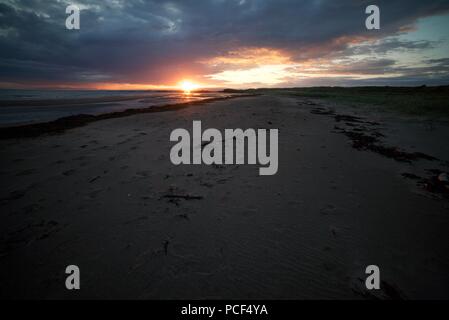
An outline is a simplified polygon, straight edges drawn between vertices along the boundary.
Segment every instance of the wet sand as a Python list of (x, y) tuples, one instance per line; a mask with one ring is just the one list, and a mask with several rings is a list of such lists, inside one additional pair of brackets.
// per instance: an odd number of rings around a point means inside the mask
[[(202, 298), (263, 299), (356, 299), (377, 298), (440, 299), (449, 297), (449, 260), (448, 255), (449, 203), (444, 193), (431, 191), (424, 185), (438, 172), (448, 171), (449, 151), (447, 147), (449, 124), (444, 122), (433, 123), (430, 131), (427, 123), (366, 112), (357, 115), (352, 109), (299, 98), (260, 96), (196, 104), (166, 112), (143, 113), (86, 123), (56, 135), (42, 135), (32, 138), (13, 138), (0, 140), (0, 204), (2, 219), (0, 226), (0, 297), (5, 298), (81, 298), (198, 299)], [(193, 120), (201, 120), (204, 128), (279, 128), (279, 170), (276, 176), (258, 176), (258, 166), (173, 166), (169, 159), (171, 131), (177, 128), (191, 129)], [(373, 294), (363, 290), (362, 281), (366, 265), (377, 264), (381, 269), (382, 290)], [(65, 266), (77, 264), (81, 271), (81, 291), (65, 290)], [(403, 160), (382, 151), (391, 146), (399, 147), (400, 155), (418, 153), (430, 156)], [(348, 132), (354, 130), (379, 139), (372, 146), (361, 144)], [(404, 177), (403, 173), (413, 173), (426, 181), (422, 183)], [(166, 196), (174, 194), (190, 196), (176, 199)], [(350, 115), (358, 118), (339, 118), (335, 115)]]

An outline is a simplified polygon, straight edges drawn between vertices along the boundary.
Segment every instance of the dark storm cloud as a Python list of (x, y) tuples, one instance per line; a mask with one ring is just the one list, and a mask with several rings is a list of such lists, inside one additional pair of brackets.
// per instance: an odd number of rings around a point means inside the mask
[(366, 59), (349, 65), (343, 68), (344, 72), (351, 73), (366, 74), (372, 75), (379, 74), (394, 74), (400, 73), (404, 77), (419, 77), (417, 76), (426, 77), (433, 77), (439, 74), (442, 75), (449, 75), (449, 59), (427, 59), (424, 66), (398, 66), (396, 61), (391, 59), (375, 59), (377, 60)]
[[(382, 28), (379, 32), (369, 32), (364, 28), (365, 12), (368, 1), (294, 0), (209, 0), (149, 1), (95, 0), (87, 1), (7, 0), (0, 3), (0, 81), (53, 81), (82, 82), (103, 81), (160, 83), (167, 79), (167, 75), (179, 72), (206, 73), (206, 67), (197, 61), (222, 54), (240, 47), (270, 47), (288, 51), (298, 58), (324, 56), (345, 48), (352, 37), (382, 37), (394, 34), (402, 28), (412, 26), (417, 18), (444, 12), (449, 9), (449, 1), (376, 1), (381, 8)], [(71, 31), (65, 29), (65, 8), (70, 2), (81, 6), (81, 30)], [(401, 43), (392, 41), (377, 49), (387, 51), (394, 47), (413, 48), (433, 45), (425, 42)]]
[(436, 47), (439, 45), (439, 41), (435, 41), (419, 40), (415, 41), (411, 40), (402, 40), (395, 38), (389, 38), (377, 42), (379, 43), (370, 43), (369, 45), (353, 47), (346, 50), (345, 54), (349, 55), (354, 54), (386, 54), (395, 51), (408, 51), (408, 52), (416, 50), (431, 49)]

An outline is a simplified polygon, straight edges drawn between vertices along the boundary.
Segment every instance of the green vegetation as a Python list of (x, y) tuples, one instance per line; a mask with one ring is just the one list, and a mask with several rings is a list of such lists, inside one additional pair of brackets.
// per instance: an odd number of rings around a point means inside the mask
[(373, 107), (382, 110), (393, 111), (411, 115), (434, 116), (449, 116), (449, 86), (431, 87), (422, 86), (422, 87), (332, 87), (291, 88), (287, 89), (259, 89), (245, 90), (245, 92), (268, 94), (278, 94), (315, 99), (325, 99), (337, 103), (349, 104), (353, 106), (360, 106)]

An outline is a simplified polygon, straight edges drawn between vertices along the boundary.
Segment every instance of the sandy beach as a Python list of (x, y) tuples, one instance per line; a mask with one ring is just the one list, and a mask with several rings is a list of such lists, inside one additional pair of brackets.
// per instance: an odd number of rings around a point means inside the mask
[[(449, 123), (445, 121), (427, 121), (337, 105), (318, 100), (272, 94), (201, 103), (155, 113), (143, 113), (91, 122), (56, 134), (0, 140), (0, 204), (2, 220), (0, 227), (0, 297), (7, 298), (77, 299), (81, 298), (194, 299), (395, 299), (449, 299), (449, 241), (449, 203), (445, 189), (434, 181), (443, 172), (448, 172), (449, 148)], [(173, 165), (170, 160), (170, 132), (177, 128), (191, 128), (193, 120), (201, 120), (204, 128), (279, 128), (279, 172), (273, 176), (258, 176), (258, 166), (242, 165), (207, 166), (203, 165)], [(384, 289), (374, 293), (364, 290), (365, 268), (371, 264), (379, 265)], [(64, 285), (66, 265), (80, 266), (82, 291), (67, 291)]]

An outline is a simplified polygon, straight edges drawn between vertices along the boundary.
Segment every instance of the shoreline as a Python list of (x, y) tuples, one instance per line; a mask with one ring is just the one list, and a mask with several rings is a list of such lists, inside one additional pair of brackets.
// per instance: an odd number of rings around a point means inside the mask
[(0, 106), (5, 105), (12, 107), (33, 106), (53, 106), (86, 104), (93, 103), (116, 102), (148, 98), (150, 96), (140, 94), (142, 95), (116, 96), (105, 96), (85, 98), (69, 98), (65, 99), (61, 98), (55, 99), (41, 99), (19, 100), (0, 100)]
[(8, 127), (4, 127), (0, 128), (0, 140), (19, 138), (32, 138), (48, 134), (53, 134), (60, 133), (73, 128), (84, 126), (90, 123), (103, 120), (130, 116), (136, 114), (174, 111), (190, 107), (191, 106), (220, 101), (246, 97), (254, 97), (261, 94), (241, 94), (243, 95), (212, 98), (208, 98), (201, 100), (182, 103), (168, 104), (157, 106), (150, 106), (142, 108), (131, 109), (127, 109), (123, 111), (106, 113), (98, 115), (92, 115), (82, 114), (60, 118), (56, 120), (45, 122), (29, 124), (16, 125)]

